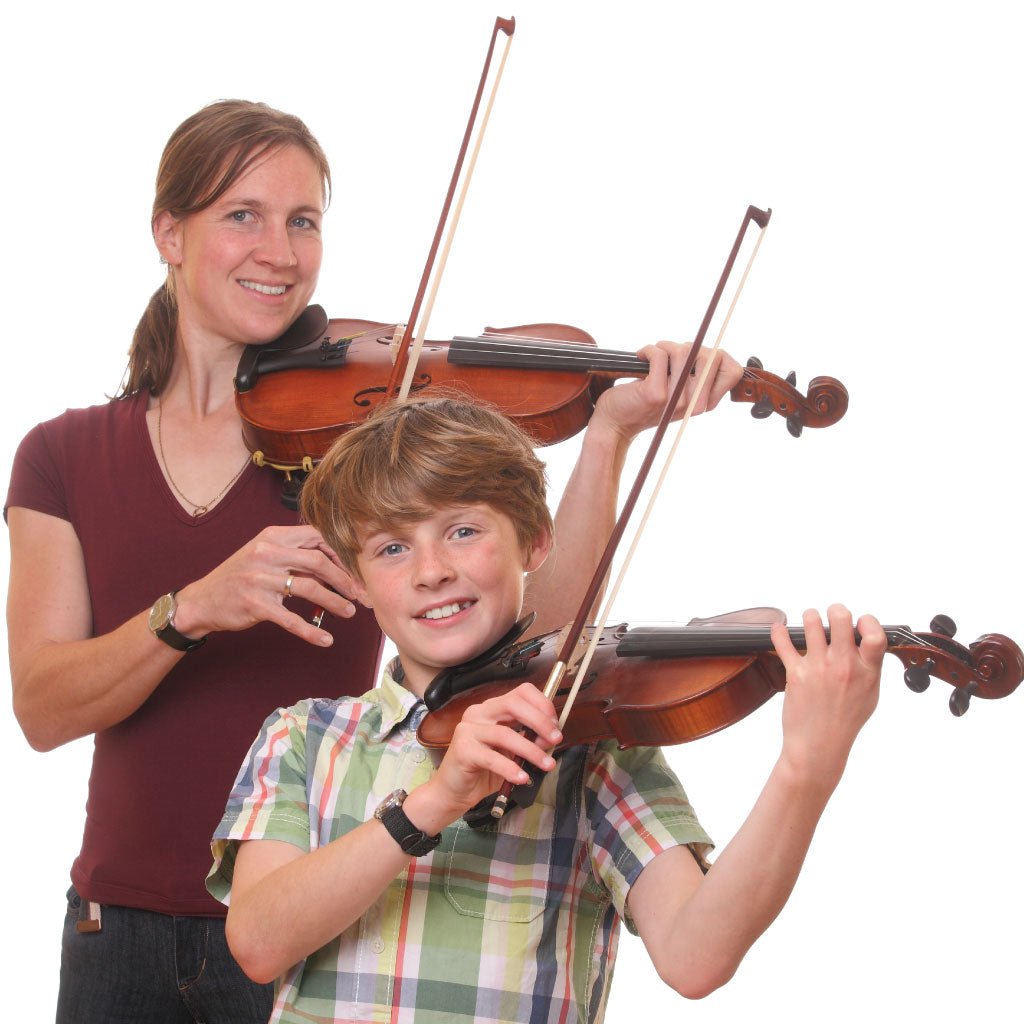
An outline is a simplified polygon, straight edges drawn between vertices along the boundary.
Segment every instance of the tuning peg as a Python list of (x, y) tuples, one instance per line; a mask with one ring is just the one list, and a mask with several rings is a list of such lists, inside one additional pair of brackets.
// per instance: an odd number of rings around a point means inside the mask
[(949, 617), (945, 615), (939, 614), (932, 619), (930, 625), (931, 632), (951, 638), (955, 635), (957, 628), (955, 622)]
[(788, 430), (791, 435), (795, 437), (800, 437), (803, 429), (802, 414), (798, 409), (788, 416), (786, 421)]
[(763, 363), (759, 358), (752, 356), (747, 360), (746, 365), (748, 367), (758, 369), (763, 369)]
[(763, 419), (771, 416), (774, 411), (774, 407), (771, 398), (767, 395), (763, 395), (760, 399), (751, 406), (751, 414), (754, 418)]
[(791, 386), (796, 387), (796, 375), (795, 371), (790, 371), (787, 375), (785, 379)]
[(924, 663), (907, 667), (904, 674), (904, 681), (908, 688), (917, 693), (924, 692), (930, 684), (931, 672), (936, 667), (933, 659), (928, 658)]
[(953, 715), (959, 717), (963, 715), (969, 707), (971, 698), (977, 694), (979, 688), (977, 681), (971, 681), (967, 686), (961, 689), (954, 689), (950, 696), (949, 703), (950, 710)]

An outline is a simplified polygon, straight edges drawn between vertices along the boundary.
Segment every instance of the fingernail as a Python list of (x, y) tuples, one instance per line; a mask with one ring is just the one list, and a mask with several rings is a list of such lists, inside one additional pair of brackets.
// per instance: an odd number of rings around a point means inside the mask
[(525, 771), (521, 771), (517, 777), (520, 784), (526, 784), (529, 780), (529, 775)]
[(333, 645), (333, 636), (329, 633), (322, 631), (319, 637), (319, 642), (325, 647)]

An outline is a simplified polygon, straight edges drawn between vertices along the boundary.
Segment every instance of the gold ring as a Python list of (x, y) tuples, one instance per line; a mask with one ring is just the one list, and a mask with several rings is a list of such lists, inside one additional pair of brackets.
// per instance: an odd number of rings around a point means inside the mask
[(291, 590), (294, 579), (294, 575), (289, 575), (286, 580), (284, 591), (285, 598), (289, 598), (291, 595)]

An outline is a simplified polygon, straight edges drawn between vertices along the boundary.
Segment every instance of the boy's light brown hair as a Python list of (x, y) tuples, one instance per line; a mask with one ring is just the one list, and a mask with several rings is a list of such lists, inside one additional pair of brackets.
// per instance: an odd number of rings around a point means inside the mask
[(490, 409), (457, 399), (392, 401), (338, 439), (304, 483), (300, 506), (304, 519), (318, 530), (349, 571), (358, 575), (356, 558), (361, 546), (360, 537), (376, 531), (423, 520), (439, 508), (482, 503), (508, 515), (525, 554), (543, 530), (553, 534), (553, 524), (547, 504), (544, 465), (535, 455), (529, 439), (508, 419)]

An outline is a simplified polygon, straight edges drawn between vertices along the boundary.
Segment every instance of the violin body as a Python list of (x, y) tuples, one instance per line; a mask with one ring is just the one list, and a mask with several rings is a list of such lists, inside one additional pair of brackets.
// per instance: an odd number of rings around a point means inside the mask
[[(732, 615), (675, 627), (608, 627), (603, 632), (563, 731), (561, 749), (601, 739), (614, 739), (620, 747), (673, 745), (698, 739), (729, 727), (755, 711), (785, 687), (785, 670), (771, 643), (770, 625), (737, 621)], [(953, 641), (943, 616), (932, 621), (944, 632), (913, 633), (906, 626), (885, 626), (888, 650), (904, 664), (906, 685), (919, 692), (934, 675), (955, 687), (949, 705), (954, 714), (963, 715), (972, 695), (991, 700), (1009, 695), (1024, 678), (1024, 654), (1012, 640), (999, 634), (985, 634), (967, 648)], [(559, 651), (559, 635), (554, 633), (508, 646), (485, 664), (474, 663), (466, 672), (456, 668), (440, 673), (424, 696), (429, 710), (417, 734), (424, 747), (445, 748), (467, 707), (529, 682), (543, 689)], [(560, 712), (573, 680), (567, 676), (553, 701)], [(789, 628), (796, 647), (803, 647), (803, 630)]]
[[(328, 319), (321, 306), (310, 306), (282, 338), (263, 346), (246, 346), (235, 377), (237, 407), (243, 422), (243, 438), (259, 462), (283, 468), (312, 468), (339, 435), (369, 415), (385, 399), (396, 343), (398, 325), (351, 318)], [(620, 378), (645, 376), (648, 364), (631, 352), (599, 349), (593, 337), (581, 329), (563, 324), (542, 323), (497, 329), (488, 327), (480, 337), (458, 337), (448, 341), (424, 341), (410, 393), (464, 399), (491, 406), (511, 418), (539, 445), (554, 444), (584, 429), (602, 392)], [(751, 360), (731, 396), (734, 401), (751, 403), (755, 418), (780, 413), (797, 437), (804, 426), (823, 427), (840, 420), (848, 405), (847, 390), (835, 378), (815, 377), (805, 397), (796, 389), (793, 375), (785, 380), (763, 370), (758, 360)]]

